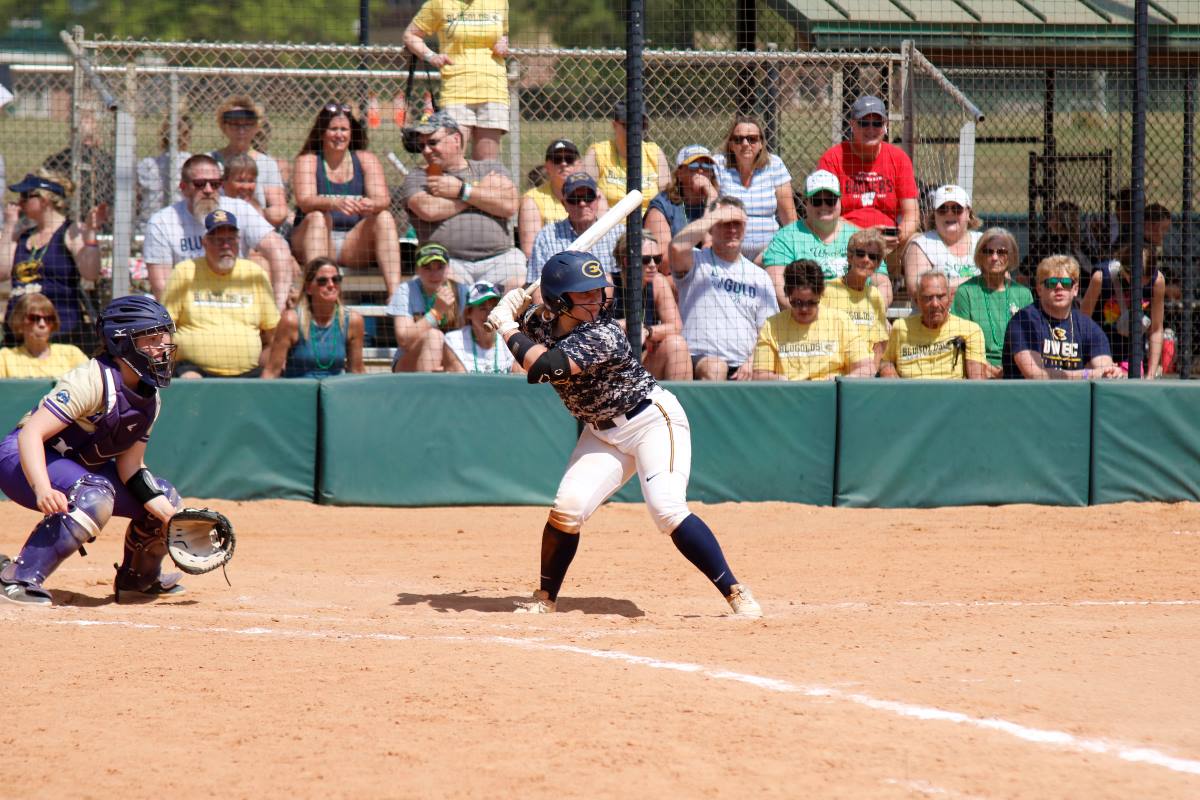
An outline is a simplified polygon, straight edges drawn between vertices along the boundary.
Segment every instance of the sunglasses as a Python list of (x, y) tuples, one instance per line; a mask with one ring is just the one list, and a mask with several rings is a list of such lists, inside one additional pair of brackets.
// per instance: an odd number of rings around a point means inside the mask
[(339, 287), (343, 280), (343, 276), (339, 275), (335, 275), (333, 276), (319, 276), (314, 279), (315, 283), (320, 287), (324, 287), (332, 284)]
[(937, 213), (945, 214), (955, 216), (960, 215), (965, 210), (962, 206), (955, 204), (944, 204), (936, 209)]
[(985, 248), (982, 249), (982, 253), (986, 256), (1008, 256), (1008, 248)]
[(50, 315), (34, 314), (27, 314), (25, 317), (26, 322), (36, 324), (40, 322), (50, 326), (54, 325), (56, 321), (55, 317)]
[(883, 127), (885, 123), (883, 120), (864, 120), (858, 120), (856, 124), (860, 127), (865, 128), (872, 128), (879, 129)]
[(549, 159), (554, 165), (572, 165), (578, 160), (578, 156), (571, 154), (566, 154), (562, 155), (555, 155)]
[(24, 202), (35, 196), (28, 192), (21, 192), (19, 195), (19, 202)]
[(879, 262), (882, 257), (878, 252), (856, 249), (851, 251), (851, 255), (857, 258), (866, 258), (874, 262)]
[(431, 137), (420, 143), (421, 151), (427, 148), (431, 149), (435, 148), (443, 142), (449, 136), (445, 136), (435, 139)]
[(660, 255), (644, 255), (641, 257), (643, 266), (659, 266), (663, 261), (663, 255), (659, 254)]
[(340, 113), (350, 115), (352, 112), (351, 106), (343, 103), (329, 102), (324, 106), (324, 110), (332, 114), (336, 114)]
[(730, 137), (730, 141), (737, 145), (748, 144), (758, 144), (762, 138), (758, 135), (749, 135), (739, 136), (735, 135)]
[(582, 193), (574, 194), (564, 199), (564, 202), (568, 205), (583, 205), (591, 203), (597, 199), (597, 194), (588, 192), (590, 193)]
[(1057, 287), (1068, 289), (1073, 287), (1075, 282), (1071, 277), (1049, 277), (1042, 281), (1043, 288), (1050, 289)]
[(712, 163), (696, 161), (686, 165), (687, 169), (693, 172), (698, 171), (703, 171), (715, 174), (715, 167)]
[(803, 301), (790, 301), (792, 308), (805, 309), (817, 308), (820, 304), (820, 300), (805, 300)]
[(809, 197), (808, 200), (809, 205), (816, 207), (823, 207), (821, 206), (833, 207), (837, 205), (840, 199), (839, 197), (828, 195), (819, 195), (817, 196)]
[(222, 179), (192, 179), (190, 182), (194, 189), (201, 191), (205, 190), (206, 188), (219, 189), (222, 184)]

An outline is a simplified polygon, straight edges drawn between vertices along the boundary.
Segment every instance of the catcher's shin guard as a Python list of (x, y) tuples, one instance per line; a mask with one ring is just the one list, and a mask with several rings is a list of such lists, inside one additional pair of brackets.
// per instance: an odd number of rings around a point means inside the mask
[[(154, 592), (162, 572), (162, 560), (167, 554), (166, 529), (162, 522), (149, 513), (142, 518), (131, 521), (126, 530), (124, 541), (124, 558), (117, 570), (114, 589), (119, 598), (120, 591), (127, 591), (143, 593)], [(170, 483), (161, 478), (156, 480), (167, 498), (177, 509), (181, 503), (178, 493)]]
[(39, 591), (43, 583), (71, 553), (82, 549), (83, 544), (92, 541), (111, 516), (115, 499), (115, 491), (110, 481), (100, 476), (88, 474), (78, 480), (68, 492), (69, 511), (45, 516), (34, 529), (17, 558), (0, 571), (0, 582), (21, 584)]

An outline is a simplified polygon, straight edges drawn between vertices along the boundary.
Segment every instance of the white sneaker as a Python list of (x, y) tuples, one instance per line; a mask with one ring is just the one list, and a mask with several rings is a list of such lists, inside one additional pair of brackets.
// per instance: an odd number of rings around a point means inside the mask
[(556, 610), (556, 603), (549, 599), (548, 592), (541, 590), (537, 590), (530, 601), (517, 602), (513, 613), (526, 614), (543, 614), (554, 613)]
[(726, 598), (735, 616), (751, 618), (759, 618), (763, 616), (762, 608), (752, 595), (748, 587), (741, 584), (734, 584), (731, 588), (731, 594)]

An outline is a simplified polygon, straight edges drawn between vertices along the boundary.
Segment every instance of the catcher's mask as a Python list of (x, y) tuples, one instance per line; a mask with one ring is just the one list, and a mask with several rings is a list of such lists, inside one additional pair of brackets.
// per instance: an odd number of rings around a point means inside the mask
[(175, 325), (166, 309), (154, 299), (137, 294), (112, 300), (100, 315), (97, 326), (107, 354), (123, 362), (138, 375), (140, 381), (152, 387), (163, 388), (169, 385), (174, 370), (175, 344), (161, 340), (160, 334), (174, 334)]
[[(564, 251), (551, 257), (543, 269), (541, 281), (541, 293), (546, 306), (554, 314), (563, 314), (568, 312), (574, 307), (574, 303), (566, 293), (586, 292), (596, 288), (606, 288), (610, 285), (598, 259), (590, 253), (577, 251)], [(601, 306), (598, 316), (608, 311), (610, 300), (607, 295)]]

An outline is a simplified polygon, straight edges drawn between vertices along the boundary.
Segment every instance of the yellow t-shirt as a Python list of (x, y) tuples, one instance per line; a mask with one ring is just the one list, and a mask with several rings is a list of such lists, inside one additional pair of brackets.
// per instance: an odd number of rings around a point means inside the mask
[(931, 330), (922, 324), (918, 314), (894, 322), (883, 360), (894, 363), (900, 376), (904, 378), (949, 379), (963, 379), (964, 373), (963, 354), (958, 353), (954, 341), (955, 337), (963, 337), (966, 346), (965, 359), (986, 364), (983, 333), (976, 323), (951, 315), (939, 330)]
[(802, 380), (825, 380), (848, 373), (855, 363), (872, 358), (870, 347), (848, 315), (836, 309), (821, 308), (816, 321), (808, 325), (797, 323), (788, 309), (769, 318), (760, 330), (753, 357), (753, 369), (773, 372), (789, 381)]
[(441, 53), (448, 56), (452, 62), (441, 69), (442, 80), (441, 105), (469, 104), (493, 102), (507, 106), (509, 102), (505, 62), (492, 52), (492, 47), (508, 30), (508, 0), (427, 0), (411, 22), (427, 36), (438, 36)]
[(567, 218), (567, 214), (564, 204), (555, 197), (551, 184), (548, 180), (540, 186), (530, 189), (523, 196), (532, 199), (538, 210), (544, 225), (549, 225)]
[(88, 361), (88, 357), (77, 347), (67, 344), (51, 343), (45, 357), (35, 357), (22, 345), (9, 348), (0, 349), (0, 378), (57, 378)]
[(887, 341), (889, 336), (886, 311), (880, 293), (874, 286), (868, 285), (861, 291), (853, 289), (846, 285), (843, 277), (827, 282), (821, 298), (822, 308), (838, 309), (846, 313), (869, 344)]
[(178, 327), (174, 339), (178, 346), (177, 361), (193, 363), (208, 373), (226, 377), (240, 375), (257, 367), (262, 348), (260, 332), (275, 329), (280, 317), (266, 273), (253, 261), (239, 258), (229, 275), (220, 275), (209, 268), (204, 257), (181, 262), (174, 267), (167, 287), (165, 305)]
[[(596, 142), (593, 146), (599, 173), (598, 186), (601, 193), (605, 196), (610, 208), (620, 201), (626, 194), (627, 169), (612, 140)], [(657, 171), (660, 148), (653, 142), (642, 142), (643, 216), (648, 209), (650, 203), (659, 192)]]

